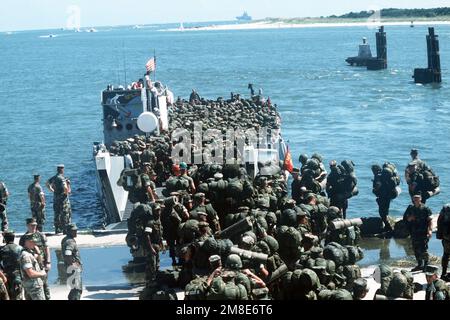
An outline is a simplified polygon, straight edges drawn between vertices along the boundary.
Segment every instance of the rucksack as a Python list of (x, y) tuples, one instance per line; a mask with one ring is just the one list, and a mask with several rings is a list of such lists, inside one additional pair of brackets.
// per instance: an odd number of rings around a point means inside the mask
[(122, 186), (126, 191), (131, 192), (135, 190), (138, 190), (142, 188), (142, 183), (138, 169), (124, 169), (121, 174), (119, 179), (117, 183), (117, 185)]
[(424, 170), (422, 173), (425, 182), (425, 186), (427, 191), (431, 191), (435, 189), (440, 186), (440, 181), (439, 176), (435, 175), (433, 171), (430, 169), (428, 170)]
[(225, 283), (220, 276), (215, 278), (214, 278), (211, 284), (206, 295), (206, 300), (247, 300), (248, 299), (246, 288), (241, 284), (235, 284), (234, 280)]
[(235, 198), (235, 199), (239, 199), (241, 196), (244, 188), (243, 185), (240, 180), (233, 180), (228, 183), (228, 188), (227, 192), (229, 196)]
[(406, 277), (401, 273), (397, 272), (393, 274), (393, 275), (388, 288), (387, 291), (387, 296), (390, 297), (395, 298), (404, 297), (404, 293), (408, 286), (408, 281)]
[(348, 262), (349, 254), (347, 248), (346, 248), (339, 244), (335, 242), (331, 242), (326, 246), (325, 247), (323, 251), (323, 256), (325, 259), (334, 261), (337, 267), (340, 266), (346, 265)]
[(193, 219), (191, 219), (183, 223), (179, 226), (178, 232), (179, 238), (183, 240), (185, 244), (186, 243), (189, 243), (193, 241), (199, 234), (198, 221)]
[(207, 287), (206, 280), (203, 278), (196, 278), (198, 279), (194, 279), (186, 285), (185, 290), (185, 300), (205, 300), (206, 293)]
[(293, 227), (282, 226), (278, 229), (277, 236), (277, 240), (279, 244), (279, 254), (281, 258), (285, 261), (293, 261), (298, 259), (300, 252), (299, 247), (301, 244), (302, 238), (301, 234), (298, 230)]

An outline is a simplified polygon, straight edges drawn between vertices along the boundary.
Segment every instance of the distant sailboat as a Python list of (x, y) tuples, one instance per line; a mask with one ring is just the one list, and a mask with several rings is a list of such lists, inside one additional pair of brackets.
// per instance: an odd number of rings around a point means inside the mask
[(181, 22), (180, 24), (179, 31), (184, 31), (185, 29), (183, 23)]

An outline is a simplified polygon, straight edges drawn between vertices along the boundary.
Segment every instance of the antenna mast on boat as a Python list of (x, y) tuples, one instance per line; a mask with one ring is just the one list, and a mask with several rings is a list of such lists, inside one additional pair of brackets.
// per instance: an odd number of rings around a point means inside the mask
[(126, 58), (124, 42), (123, 40), (122, 44), (123, 54), (123, 58), (124, 74), (125, 81), (124, 85), (126, 86), (128, 82), (127, 81), (126, 61)]

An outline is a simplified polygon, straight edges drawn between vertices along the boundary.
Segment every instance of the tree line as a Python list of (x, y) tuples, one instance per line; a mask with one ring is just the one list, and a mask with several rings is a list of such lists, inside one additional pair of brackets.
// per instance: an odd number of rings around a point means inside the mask
[[(381, 10), (381, 17), (386, 18), (398, 18), (419, 17), (423, 17), (430, 18), (444, 16), (450, 16), (450, 7), (439, 7), (441, 8), (423, 9), (402, 9), (390, 8)], [(328, 18), (346, 18), (353, 19), (364, 18), (368, 18), (374, 14), (373, 10), (370, 11), (352, 12), (339, 16), (333, 15)]]

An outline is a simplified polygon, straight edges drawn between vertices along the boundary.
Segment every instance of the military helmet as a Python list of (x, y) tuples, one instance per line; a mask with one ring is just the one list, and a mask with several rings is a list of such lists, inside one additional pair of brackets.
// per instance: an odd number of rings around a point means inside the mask
[(319, 287), (320, 283), (319, 279), (317, 275), (313, 270), (307, 268), (305, 269), (304, 269), (300, 276), (299, 281), (300, 284), (302, 288), (303, 288), (307, 291), (315, 290)]
[(242, 244), (246, 245), (251, 247), (254, 246), (255, 242), (253, 238), (252, 237), (248, 235), (244, 235), (241, 240)]
[(342, 214), (339, 208), (335, 207), (336, 206), (333, 206), (329, 207), (327, 212), (327, 216), (329, 220), (333, 220), (335, 219), (342, 218)]
[(265, 218), (268, 224), (271, 225), (276, 225), (277, 223), (277, 217), (275, 213), (273, 212), (268, 212)]
[(295, 227), (297, 226), (297, 213), (295, 210), (291, 209), (287, 209), (283, 211), (282, 211), (280, 219), (280, 224), (283, 225)]
[(270, 250), (270, 252), (272, 255), (277, 252), (279, 248), (279, 244), (277, 240), (273, 237), (271, 236), (267, 236), (262, 240), (266, 242)]
[(252, 231), (248, 231), (244, 233), (243, 236), (251, 236), (249, 237), (253, 238), (255, 244), (257, 242), (257, 238), (256, 234)]
[(315, 170), (319, 168), (320, 166), (320, 164), (318, 160), (316, 159), (310, 158), (312, 159), (307, 160), (306, 165), (309, 168), (307, 169)]
[(322, 162), (323, 160), (323, 159), (322, 155), (318, 154), (319, 153), (314, 153), (311, 158), (318, 160), (320, 164)]
[(270, 253), (270, 249), (269, 245), (265, 242), (263, 241), (259, 241), (256, 245), (254, 249), (255, 251), (269, 255)]
[(308, 159), (309, 158), (307, 154), (301, 154), (299, 157), (299, 162), (303, 164), (307, 164), (306, 163)]
[(323, 257), (323, 249), (319, 246), (315, 246), (310, 249), (311, 258), (314, 259), (321, 257)]
[(375, 164), (371, 166), (371, 169), (374, 174), (380, 173), (382, 170), (381, 166), (377, 164)]
[(228, 256), (225, 263), (225, 267), (234, 270), (238, 270), (242, 268), (242, 261), (239, 255), (235, 254), (232, 254)]
[(321, 272), (325, 275), (330, 275), (327, 270), (327, 261), (323, 258), (318, 258), (316, 259), (315, 260), (315, 264), (314, 262), (313, 270)]

